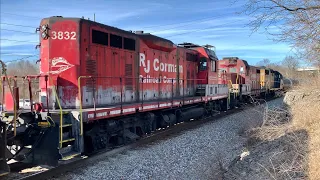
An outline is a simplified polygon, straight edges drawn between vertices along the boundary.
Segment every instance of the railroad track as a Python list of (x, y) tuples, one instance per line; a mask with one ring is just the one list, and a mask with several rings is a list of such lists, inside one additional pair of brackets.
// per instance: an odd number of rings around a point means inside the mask
[[(23, 169), (33, 167), (32, 165), (19, 163), (10, 165), (12, 170), (10, 175), (3, 177), (6, 179), (14, 179), (33, 180), (48, 179), (60, 176), (70, 171), (73, 171), (89, 164), (95, 163), (100, 160), (125, 152), (128, 150), (149, 145), (149, 144), (169, 138), (171, 138), (188, 130), (194, 129), (209, 122), (231, 115), (235, 113), (255, 107), (256, 106), (251, 104), (247, 104), (238, 108), (232, 109), (225, 112), (221, 112), (212, 116), (205, 117), (199, 120), (185, 122), (169, 127), (165, 129), (158, 130), (152, 134), (141, 138), (137, 141), (126, 145), (115, 147), (111, 149), (106, 150), (92, 154), (89, 156), (85, 156), (79, 157), (65, 163), (61, 162), (57, 167), (49, 167), (43, 171), (23, 174), (18, 173)], [(276, 99), (277, 98), (272, 98), (265, 100), (260, 101), (259, 105), (263, 104), (268, 101)]]

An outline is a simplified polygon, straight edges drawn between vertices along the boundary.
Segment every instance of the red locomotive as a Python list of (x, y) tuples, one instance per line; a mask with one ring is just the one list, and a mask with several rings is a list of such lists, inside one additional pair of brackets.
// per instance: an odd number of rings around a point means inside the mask
[[(260, 84), (260, 77), (257, 73), (258, 69), (248, 65), (247, 61), (232, 57), (219, 60), (215, 52), (208, 46), (201, 46), (190, 43), (185, 43), (177, 45), (170, 41), (141, 31), (134, 32), (126, 31), (85, 19), (75, 18), (51, 17), (42, 20), (40, 24), (40, 54), (41, 60), (40, 75), (24, 77), (29, 81), (30, 102), (33, 102), (30, 79), (39, 78), (40, 93), (40, 102), (35, 104), (29, 111), (25, 110), (17, 114), (17, 107), (7, 106), (1, 125), (2, 129), (1, 143), (8, 146), (16, 145), (20, 147), (16, 154), (4, 155), (0, 150), (0, 156), (7, 160), (14, 159), (25, 162), (56, 165), (59, 160), (66, 160), (78, 155), (129, 142), (154, 131), (181, 122), (199, 118), (220, 111), (225, 111), (248, 99), (251, 94), (261, 95), (261, 91), (266, 92)], [(18, 90), (5, 97), (5, 103), (10, 104), (13, 100), (17, 106)], [(6, 169), (5, 165), (0, 160), (0, 169)], [(8, 81), (8, 77), (4, 77), (3, 81)], [(25, 146), (32, 146), (26, 150)]]

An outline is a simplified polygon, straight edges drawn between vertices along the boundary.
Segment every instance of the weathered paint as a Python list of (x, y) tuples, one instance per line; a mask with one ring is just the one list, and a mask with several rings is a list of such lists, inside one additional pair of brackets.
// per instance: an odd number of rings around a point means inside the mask
[[(80, 62), (79, 53), (80, 55), (79, 46), (79, 36), (80, 38), (79, 21), (76, 19), (66, 19), (54, 17), (52, 18), (45, 19), (41, 22), (40, 26), (47, 25), (49, 28), (47, 32), (50, 38), (47, 39), (43, 39), (40, 34), (41, 50), (41, 73), (50, 75), (53, 80), (53, 85), (49, 79), (48, 81), (49, 93), (49, 108), (56, 101), (53, 93), (51, 89), (54, 84), (58, 88), (57, 92), (58, 92), (60, 98), (60, 102), (62, 107), (75, 107), (77, 100), (77, 80), (79, 69)], [(45, 88), (45, 78), (40, 78), (41, 95), (46, 95)], [(42, 97), (42, 101), (44, 104), (45, 97)]]
[[(211, 84), (218, 84), (218, 74), (215, 70), (211, 70), (211, 64), (217, 61), (211, 60), (203, 47), (192, 49), (185, 48), (174, 45), (171, 41), (151, 35), (146, 35), (136, 34), (83, 19), (50, 17), (42, 20), (41, 25), (48, 25), (50, 38), (41, 40), (41, 73), (53, 76), (53, 84), (49, 82), (49, 96), (50, 98), (49, 107), (55, 102), (51, 86), (56, 85), (59, 99), (62, 108), (78, 108), (82, 104), (83, 108), (89, 109), (95, 107), (106, 108), (108, 117), (128, 113), (135, 113), (136, 110), (145, 111), (170, 107), (188, 103), (203, 102), (207, 100), (202, 98), (182, 101), (182, 95), (184, 98), (193, 97), (197, 88), (197, 84), (205, 82)], [(135, 39), (135, 50), (128, 50), (121, 48), (110, 47), (110, 33), (125, 38)], [(102, 45), (93, 43), (92, 36), (93, 29), (109, 34), (108, 45)], [(206, 58), (208, 62), (205, 77), (199, 73), (199, 58)], [(219, 88), (219, 93), (211, 95), (211, 98), (224, 98), (228, 95), (224, 87)], [(98, 109), (92, 117), (92, 112), (88, 112), (88, 117), (99, 118), (105, 117), (105, 112)], [(42, 96), (47, 96), (45, 89), (45, 81), (41, 80), (40, 86)], [(122, 112), (118, 113), (120, 109), (120, 102), (125, 106), (129, 104), (136, 104), (131, 107), (122, 109)], [(191, 60), (187, 58), (187, 53), (192, 54), (195, 59)], [(80, 88), (78, 84), (78, 77), (83, 77), (80, 81)], [(172, 99), (181, 97), (179, 101)], [(78, 88), (82, 89), (79, 96)], [(204, 79), (204, 81), (198, 81), (199, 78)]]

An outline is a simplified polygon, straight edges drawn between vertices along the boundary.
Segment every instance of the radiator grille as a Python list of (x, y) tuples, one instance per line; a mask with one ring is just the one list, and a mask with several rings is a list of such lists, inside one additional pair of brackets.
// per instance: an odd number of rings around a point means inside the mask
[(128, 77), (126, 78), (125, 79), (125, 90), (133, 90), (133, 86), (132, 71), (132, 64), (125, 64), (125, 77)]
[[(90, 76), (96, 76), (97, 71), (96, 62), (95, 60), (88, 60), (90, 59), (86, 60), (86, 74)], [(86, 84), (87, 90), (85, 91), (90, 92), (94, 91), (94, 88), (96, 83), (96, 79), (94, 78), (88, 78), (90, 79), (86, 79)]]

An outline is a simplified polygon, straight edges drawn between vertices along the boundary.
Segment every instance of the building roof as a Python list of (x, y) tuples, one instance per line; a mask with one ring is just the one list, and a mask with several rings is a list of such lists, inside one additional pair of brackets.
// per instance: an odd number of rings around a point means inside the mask
[(303, 68), (298, 68), (297, 71), (316, 71), (320, 70), (320, 68), (314, 67), (301, 67)]

